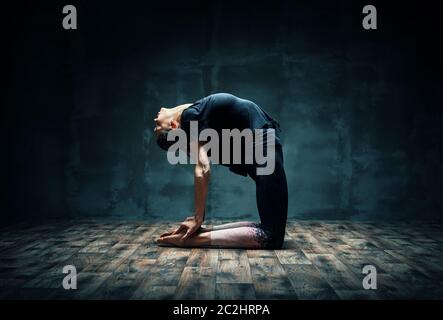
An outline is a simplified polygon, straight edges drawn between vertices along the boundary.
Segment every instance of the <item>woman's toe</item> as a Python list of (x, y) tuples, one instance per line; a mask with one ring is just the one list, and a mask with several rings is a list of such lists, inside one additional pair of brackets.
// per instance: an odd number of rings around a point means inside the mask
[(167, 232), (160, 235), (161, 238), (167, 236), (171, 235), (173, 233), (171, 232)]

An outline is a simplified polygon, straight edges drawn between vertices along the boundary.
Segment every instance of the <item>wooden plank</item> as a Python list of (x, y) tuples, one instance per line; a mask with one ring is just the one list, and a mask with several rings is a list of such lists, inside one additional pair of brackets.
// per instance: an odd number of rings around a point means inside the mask
[(90, 271), (99, 272), (115, 272), (119, 267), (123, 263), (133, 254), (139, 245), (140, 244), (125, 244), (117, 243), (106, 253), (102, 255), (101, 264), (97, 266), (94, 270), (89, 269)]
[(358, 290), (337, 290), (336, 292), (340, 299), (345, 300), (378, 300), (380, 299), (376, 293), (377, 290), (367, 290), (362, 289)]
[(216, 283), (216, 294), (215, 299), (220, 300), (255, 300), (256, 298), (253, 284), (238, 284)]
[(249, 262), (252, 274), (258, 276), (267, 274), (273, 276), (286, 276), (286, 272), (282, 266), (277, 258), (268, 258), (249, 258)]
[(141, 274), (136, 274), (134, 278), (134, 276), (129, 277), (124, 274), (119, 273), (115, 273), (108, 277), (104, 282), (97, 290), (94, 294), (94, 299), (107, 300), (111, 299), (126, 300), (131, 298), (138, 287), (141, 281)]
[[(0, 278), (1, 298), (14, 299), (94, 299), (98, 298), (115, 299), (162, 299), (204, 297), (227, 299), (283, 298), (318, 299), (371, 299), (376, 296), (385, 299), (407, 299), (442, 298), (443, 234), (441, 226), (437, 224), (336, 222), (299, 222), (289, 221), (283, 250), (197, 249), (158, 247), (154, 241), (161, 232), (176, 225), (172, 223), (113, 222), (90, 219), (82, 221), (58, 223), (39, 226), (25, 225), (5, 228), (0, 241)], [(374, 291), (363, 290), (361, 269), (366, 263), (376, 266), (378, 273), (378, 289)], [(79, 275), (78, 290), (65, 290), (61, 288), (63, 276), (62, 269), (67, 264), (75, 265)]]
[(147, 266), (145, 270), (142, 275), (143, 281), (147, 286), (151, 285), (152, 286), (176, 286), (179, 282), (184, 268), (184, 264), (175, 265), (173, 264), (161, 265), (157, 265)]
[(327, 248), (323, 247), (321, 243), (310, 233), (300, 233), (292, 236), (292, 240), (295, 241), (298, 247), (303, 248), (303, 251), (311, 253), (329, 253), (329, 250)]
[(311, 262), (305, 255), (301, 250), (275, 250), (276, 254), (281, 264), (311, 264)]
[(218, 256), (219, 254), (218, 249), (192, 249), (192, 250), (189, 255), (189, 258), (187, 259), (186, 266), (191, 267), (196, 267), (194, 266), (203, 267), (207, 267), (216, 268), (217, 266), (218, 260)]
[(167, 247), (169, 248), (163, 248), (163, 249), (159, 255), (157, 261), (157, 265), (161, 266), (174, 265), (185, 265), (192, 250), (188, 249), (175, 248), (171, 248)]
[(53, 269), (54, 271), (58, 270), (62, 270), (65, 265), (71, 265), (75, 266), (78, 273), (83, 271), (88, 272), (94, 272), (103, 265), (106, 261), (104, 254), (88, 253), (77, 253), (61, 263), (57, 264)]
[(150, 259), (157, 260), (158, 257), (164, 248), (163, 248), (156, 246), (149, 246), (141, 244), (129, 257), (129, 259)]
[(126, 260), (121, 264), (117, 267), (116, 272), (126, 274), (132, 274), (143, 273), (150, 269), (148, 268), (156, 264), (156, 259), (146, 259), (140, 258), (138, 259), (128, 259)]
[(222, 253), (222, 257), (219, 261), (217, 272), (217, 277), (216, 282), (221, 284), (222, 283), (228, 284), (231, 283), (235, 283), (239, 284), (244, 283), (252, 283), (251, 271), (247, 254), (245, 251), (235, 250), (231, 254), (227, 255), (226, 252)]
[(216, 273), (214, 268), (202, 267), (185, 267), (181, 276), (174, 298), (177, 299), (187, 299), (198, 300), (205, 299), (210, 300), (215, 298), (215, 281)]
[(371, 241), (367, 239), (348, 239), (350, 238), (342, 240), (351, 247), (351, 248), (359, 250), (377, 250), (378, 248), (378, 246)]
[(257, 299), (295, 299), (296, 295), (293, 289), (285, 271), (277, 258), (249, 258), (252, 279)]
[(387, 274), (377, 274), (377, 295), (382, 299), (405, 299), (418, 298), (414, 294), (414, 289), (405, 283), (400, 282), (391, 275)]
[(108, 272), (104, 273), (92, 272), (80, 272), (77, 276), (77, 290), (68, 290), (73, 292), (73, 297), (76, 299), (91, 299), (95, 298), (95, 294), (98, 289), (113, 273)]
[(105, 253), (112, 248), (113, 245), (117, 243), (117, 241), (115, 240), (97, 240), (90, 243), (85, 247), (80, 250), (79, 253)]
[(59, 272), (43, 272), (38, 275), (27, 282), (23, 285), (23, 288), (45, 288), (50, 289), (61, 288), (62, 286), (62, 282), (65, 275), (61, 271)]
[(140, 285), (136, 290), (130, 299), (139, 300), (169, 300), (173, 299), (175, 293), (176, 287), (174, 286), (160, 286), (144, 285)]
[[(141, 232), (137, 233), (137, 234), (131, 241), (131, 243), (138, 243), (143, 245), (147, 245), (151, 243), (155, 243), (155, 242), (158, 237), (157, 232), (158, 234), (159, 229), (160, 229), (158, 225), (156, 226), (150, 226), (146, 228)], [(139, 226), (138, 231), (140, 228)]]
[(419, 271), (404, 263), (386, 263), (384, 267), (385, 272), (390, 275), (400, 283), (403, 283), (413, 287), (420, 286), (432, 286), (435, 280), (432, 279), (432, 277), (429, 277)]
[(285, 264), (284, 267), (288, 275), (289, 279), (298, 299), (307, 300), (324, 300), (338, 299), (337, 295), (331, 286), (314, 265), (304, 264)]
[(335, 256), (331, 254), (317, 254), (307, 253), (306, 255), (311, 262), (313, 263), (323, 276), (335, 290), (356, 290), (362, 288), (362, 282), (339, 260)]
[(248, 258), (276, 258), (276, 254), (274, 250), (246, 250)]
[(414, 269), (425, 275), (429, 278), (433, 278), (437, 277), (440, 278), (440, 275), (443, 274), (443, 262), (441, 258), (435, 263), (428, 257), (418, 257), (411, 254), (403, 250), (384, 250), (391, 255), (399, 261), (408, 265)]
[[(242, 252), (246, 252), (247, 250), (246, 251), (242, 249), (219, 249), (219, 260), (230, 259), (238, 259), (241, 253)], [(261, 251), (259, 250), (248, 250), (251, 251)]]

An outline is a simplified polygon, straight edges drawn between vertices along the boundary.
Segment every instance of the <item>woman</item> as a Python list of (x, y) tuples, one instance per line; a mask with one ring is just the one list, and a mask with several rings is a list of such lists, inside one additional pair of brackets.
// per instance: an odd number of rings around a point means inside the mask
[[(246, 146), (245, 151), (263, 147), (266, 152), (275, 151), (275, 166), (273, 172), (269, 174), (257, 174), (261, 165), (255, 159), (252, 163), (244, 161), (245, 155), (241, 156), (242, 162), (235, 164), (231, 162), (221, 164), (227, 166), (235, 173), (251, 177), (256, 185), (256, 199), (261, 223), (249, 222), (241, 222), (231, 223), (215, 226), (210, 229), (201, 227), (204, 220), (206, 199), (210, 175), (210, 157), (203, 143), (194, 138), (190, 138), (189, 145), (191, 150), (197, 150), (197, 156), (194, 174), (195, 204), (195, 211), (193, 216), (189, 217), (175, 230), (161, 235), (158, 240), (158, 244), (186, 247), (248, 248), (263, 249), (278, 249), (282, 247), (286, 226), (288, 197), (286, 177), (283, 165), (283, 155), (282, 146), (278, 132), (279, 124), (263, 110), (253, 102), (225, 93), (217, 93), (201, 99), (191, 104), (186, 104), (171, 108), (161, 108), (155, 120), (156, 126), (154, 130), (157, 136), (157, 144), (166, 151), (174, 142), (166, 140), (169, 131), (180, 128), (190, 137), (191, 120), (198, 124), (198, 132), (208, 129), (212, 129), (223, 135), (223, 129), (250, 129), (256, 132), (264, 132), (262, 136), (254, 137), (253, 146)], [(268, 139), (272, 134), (275, 139)]]

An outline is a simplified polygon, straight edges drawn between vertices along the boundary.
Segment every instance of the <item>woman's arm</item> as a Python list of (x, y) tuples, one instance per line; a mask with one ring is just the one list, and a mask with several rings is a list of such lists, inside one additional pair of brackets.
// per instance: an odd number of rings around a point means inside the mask
[(204, 219), (205, 210), (207, 194), (209, 184), (210, 176), (210, 163), (209, 159), (207, 155), (207, 151), (203, 144), (198, 144), (198, 159), (195, 167), (194, 174), (194, 192), (195, 210), (194, 215), (197, 222), (199, 226), (203, 223)]
[(198, 157), (194, 172), (194, 196), (195, 208), (194, 215), (186, 219), (172, 234), (185, 233), (181, 240), (186, 240), (198, 230), (204, 221), (205, 215), (205, 208), (210, 176), (210, 163), (206, 150), (203, 145), (197, 142), (191, 142), (191, 149), (196, 148)]

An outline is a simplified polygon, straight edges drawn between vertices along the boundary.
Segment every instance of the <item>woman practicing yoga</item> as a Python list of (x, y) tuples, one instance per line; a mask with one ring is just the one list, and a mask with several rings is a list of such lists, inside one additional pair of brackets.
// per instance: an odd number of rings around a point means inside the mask
[[(166, 151), (176, 141), (168, 141), (168, 133), (177, 129), (182, 129), (186, 134), (188, 147), (184, 149), (189, 155), (189, 150), (195, 150), (195, 169), (194, 173), (195, 205), (194, 215), (185, 219), (176, 230), (162, 234), (158, 240), (158, 244), (185, 247), (251, 248), (260, 249), (279, 249), (283, 245), (287, 216), (288, 195), (286, 178), (283, 163), (283, 155), (282, 146), (279, 135), (279, 124), (262, 109), (253, 102), (225, 93), (216, 93), (201, 99), (191, 104), (180, 105), (173, 108), (161, 108), (155, 120), (156, 126), (154, 130), (157, 137), (157, 144)], [(206, 198), (209, 184), (211, 162), (219, 163), (228, 167), (235, 173), (251, 177), (256, 185), (256, 199), (261, 223), (249, 222), (235, 222), (207, 228), (201, 227), (205, 217)], [(207, 128), (219, 134), (219, 143), (224, 145), (220, 154), (220, 160), (225, 156), (221, 152), (229, 152), (227, 161), (218, 161), (217, 155), (192, 133), (194, 124), (198, 125), (198, 135)], [(256, 132), (252, 140), (242, 139), (241, 162), (231, 160), (236, 157), (235, 150), (231, 146), (226, 150), (226, 140), (223, 136), (229, 131), (237, 129), (244, 133), (248, 130)], [(257, 148), (274, 161), (271, 172), (265, 170), (260, 173), (264, 165), (257, 157)], [(253, 149), (255, 157), (252, 162), (246, 160), (252, 153)], [(212, 142), (212, 136), (208, 144)]]

